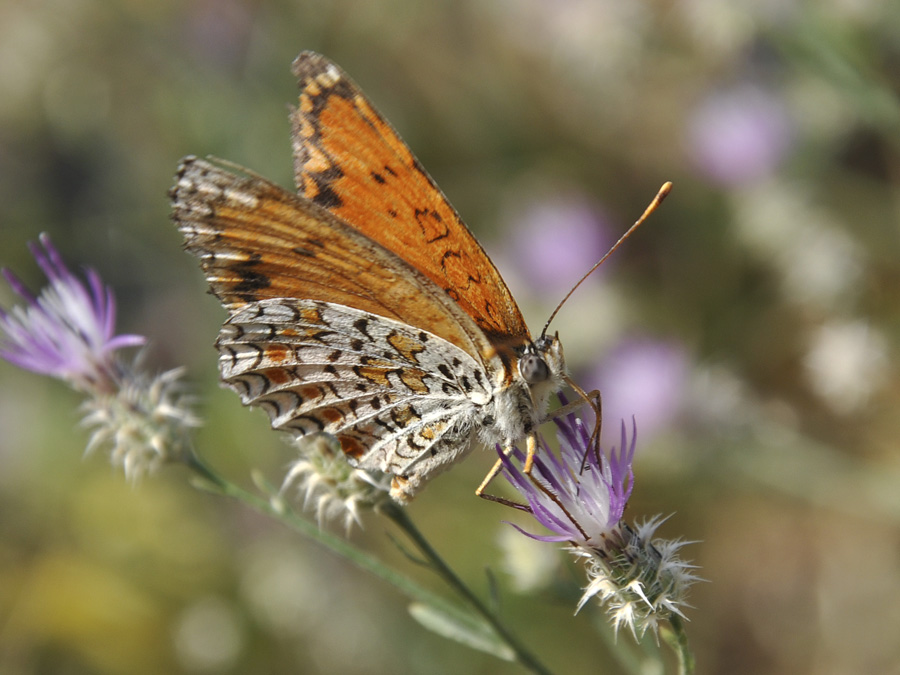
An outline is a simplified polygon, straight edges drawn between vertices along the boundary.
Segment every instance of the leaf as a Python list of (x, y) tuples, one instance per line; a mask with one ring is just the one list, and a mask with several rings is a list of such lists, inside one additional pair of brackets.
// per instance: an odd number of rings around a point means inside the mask
[(412, 617), (426, 628), (443, 637), (456, 641), (473, 649), (487, 653), (507, 661), (515, 661), (515, 652), (500, 639), (489, 625), (469, 614), (458, 611), (438, 607), (434, 605), (416, 602), (410, 605), (408, 609)]

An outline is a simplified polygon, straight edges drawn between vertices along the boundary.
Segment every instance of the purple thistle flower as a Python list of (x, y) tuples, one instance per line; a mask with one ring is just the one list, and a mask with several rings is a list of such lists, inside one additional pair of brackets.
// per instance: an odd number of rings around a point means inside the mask
[(87, 451), (103, 445), (111, 447), (112, 464), (123, 467), (127, 477), (136, 478), (167, 461), (184, 461), (190, 454), (189, 430), (200, 423), (189, 409), (190, 399), (181, 383), (181, 369), (171, 370), (153, 377), (137, 369), (137, 363), (122, 363), (115, 358), (117, 349), (145, 344), (145, 337), (137, 335), (115, 335), (115, 302), (112, 289), (105, 285), (94, 270), (85, 269), (86, 283), (71, 273), (47, 235), (42, 233), (39, 244), (30, 244), (30, 250), (50, 282), (36, 297), (10, 270), (2, 269), (3, 276), (26, 304), (7, 311), (0, 309), (0, 357), (22, 368), (61, 379), (86, 395), (84, 425), (93, 429)]
[(29, 244), (30, 251), (50, 282), (36, 297), (9, 269), (3, 268), (2, 273), (12, 288), (27, 303), (7, 311), (0, 309), (0, 357), (22, 368), (61, 379), (70, 383), (77, 389), (110, 389), (117, 376), (114, 354), (117, 349), (144, 344), (145, 337), (137, 335), (115, 335), (115, 302), (112, 290), (105, 285), (93, 269), (85, 269), (86, 284), (72, 274), (46, 234), (41, 234), (39, 244)]
[(634, 454), (636, 435), (636, 425), (629, 444), (623, 422), (620, 450), (613, 448), (607, 456), (592, 442), (591, 434), (581, 419), (571, 414), (554, 420), (561, 449), (557, 456), (541, 438), (542, 451), (536, 455), (530, 478), (516, 465), (525, 461), (525, 454), (516, 447), (510, 457), (498, 450), (504, 466), (504, 475), (526, 500), (530, 511), (539, 523), (554, 533), (549, 535), (535, 535), (515, 527), (531, 538), (549, 542), (570, 542), (598, 548), (621, 519), (632, 491), (634, 479), (631, 464)]
[(555, 421), (560, 448), (558, 455), (541, 438), (542, 451), (535, 456), (531, 476), (525, 475), (518, 465), (526, 460), (525, 454), (515, 447), (509, 457), (498, 449), (503, 465), (503, 474), (527, 502), (526, 511), (553, 534), (545, 535), (532, 534), (515, 525), (517, 530), (534, 539), (546, 542), (567, 542), (569, 551), (585, 563), (588, 581), (576, 612), (594, 597), (605, 607), (615, 631), (626, 625), (637, 638), (649, 629), (656, 632), (660, 622), (682, 614), (688, 590), (699, 578), (692, 571), (695, 567), (679, 558), (678, 552), (687, 542), (679, 540), (669, 541), (653, 538), (662, 519), (653, 519), (633, 529), (622, 518), (634, 484), (632, 465), (635, 449), (636, 423), (629, 442), (623, 421), (620, 448), (604, 453), (582, 420), (571, 414)]

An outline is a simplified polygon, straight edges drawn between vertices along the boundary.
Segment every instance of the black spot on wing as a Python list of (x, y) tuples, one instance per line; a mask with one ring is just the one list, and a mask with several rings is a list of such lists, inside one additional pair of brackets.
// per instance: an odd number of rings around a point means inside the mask
[(233, 292), (244, 294), (252, 294), (270, 286), (271, 282), (270, 278), (262, 272), (256, 269), (261, 263), (261, 256), (256, 253), (250, 256), (247, 260), (238, 262), (230, 266), (231, 271), (240, 277), (240, 281), (236, 282), (233, 288)]
[(368, 340), (372, 341), (374, 339), (369, 335), (368, 330), (370, 322), (368, 318), (361, 318), (354, 321), (353, 326), (356, 330), (364, 335)]
[(316, 177), (312, 177), (317, 186), (318, 190), (317, 194), (311, 200), (316, 204), (326, 209), (333, 210), (343, 206), (343, 201), (337, 193), (327, 184), (323, 182), (321, 184)]

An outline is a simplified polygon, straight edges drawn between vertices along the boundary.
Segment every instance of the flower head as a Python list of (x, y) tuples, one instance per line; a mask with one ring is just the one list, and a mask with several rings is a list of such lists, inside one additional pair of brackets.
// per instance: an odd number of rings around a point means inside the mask
[(117, 349), (145, 344), (145, 337), (137, 335), (115, 335), (115, 300), (111, 287), (105, 286), (94, 269), (85, 270), (86, 284), (71, 273), (47, 235), (42, 234), (39, 245), (31, 244), (30, 250), (50, 283), (35, 297), (10, 270), (2, 269), (3, 274), (13, 289), (27, 303), (8, 311), (0, 310), (0, 357), (22, 368), (64, 380), (88, 397), (81, 408), (85, 411), (84, 425), (92, 429), (87, 451), (103, 445), (110, 447), (112, 464), (122, 467), (127, 477), (136, 478), (164, 462), (182, 460), (190, 454), (188, 432), (200, 423), (190, 410), (191, 397), (185, 393), (179, 368), (152, 377), (139, 368), (140, 355), (131, 363), (119, 362), (116, 353)]
[(101, 446), (109, 447), (112, 465), (122, 468), (127, 478), (136, 479), (155, 470), (164, 462), (183, 461), (190, 453), (189, 432), (201, 424), (190, 408), (193, 401), (182, 380), (184, 368), (176, 368), (154, 376), (130, 367), (125, 367), (115, 394), (90, 396), (81, 407), (86, 414), (82, 425), (91, 429), (92, 434), (87, 447), (87, 453)]
[(81, 390), (100, 388), (110, 389), (116, 377), (114, 352), (120, 348), (144, 344), (145, 338), (138, 335), (115, 335), (115, 300), (111, 289), (104, 285), (98, 274), (90, 268), (85, 271), (86, 283), (72, 274), (46, 234), (41, 234), (39, 244), (30, 244), (30, 250), (49, 280), (49, 285), (36, 296), (10, 271), (4, 268), (2, 273), (12, 288), (27, 303), (7, 311), (0, 309), (0, 357), (22, 368), (61, 379)]
[(576, 608), (577, 612), (591, 599), (596, 597), (605, 608), (616, 631), (623, 626), (629, 628), (637, 639), (649, 629), (656, 633), (660, 623), (673, 615), (684, 617), (681, 607), (687, 607), (686, 598), (689, 587), (701, 579), (691, 571), (697, 567), (679, 558), (678, 551), (689, 542), (682, 540), (665, 540), (654, 538), (655, 531), (665, 519), (655, 517), (634, 528), (623, 522), (618, 524), (603, 550), (573, 545), (570, 550), (577, 557), (585, 560), (588, 583)]
[(354, 522), (360, 524), (359, 512), (361, 507), (372, 506), (386, 499), (390, 488), (389, 484), (380, 482), (368, 472), (352, 467), (336, 444), (336, 440), (324, 433), (311, 437), (298, 439), (302, 456), (292, 464), (283, 482), (281, 493), (294, 484), (303, 498), (304, 507), (315, 510), (320, 526), (324, 521), (342, 518), (348, 531)]
[(526, 534), (535, 539), (551, 542), (576, 542), (588, 546), (601, 546), (606, 536), (620, 520), (633, 487), (633, 473), (631, 467), (635, 447), (636, 427), (629, 444), (622, 424), (622, 443), (617, 454), (614, 447), (607, 457), (593, 441), (590, 433), (580, 418), (570, 415), (564, 418), (554, 420), (557, 426), (560, 448), (559, 455), (555, 454), (542, 439), (543, 451), (536, 456), (531, 476), (526, 476), (513, 460), (524, 461), (526, 456), (517, 447), (509, 457), (500, 452), (506, 477), (528, 502), (529, 509), (540, 524), (554, 533), (549, 535)]
[(652, 539), (662, 519), (655, 518), (634, 529), (621, 519), (632, 491), (634, 478), (631, 465), (635, 449), (636, 427), (629, 442), (623, 422), (620, 448), (605, 454), (580, 418), (570, 415), (556, 421), (560, 450), (556, 455), (541, 438), (542, 452), (536, 455), (530, 476), (516, 465), (525, 461), (525, 454), (515, 448), (509, 457), (500, 452), (505, 477), (528, 502), (525, 510), (552, 533), (548, 535), (532, 534), (514, 526), (529, 537), (546, 542), (568, 542), (570, 551), (578, 558), (586, 561), (588, 582), (576, 612), (595, 596), (605, 606), (616, 631), (626, 625), (637, 638), (651, 628), (655, 633), (660, 621), (682, 613), (688, 588), (699, 578), (691, 572), (695, 567), (679, 559), (678, 551), (687, 542)]

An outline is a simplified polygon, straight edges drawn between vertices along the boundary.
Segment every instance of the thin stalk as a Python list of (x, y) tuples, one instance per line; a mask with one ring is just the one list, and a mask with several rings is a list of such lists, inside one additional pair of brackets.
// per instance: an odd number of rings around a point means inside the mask
[(693, 654), (689, 648), (688, 641), (682, 618), (676, 614), (672, 614), (668, 620), (671, 627), (671, 631), (667, 631), (664, 635), (666, 641), (675, 653), (678, 663), (678, 669), (679, 675), (692, 675), (695, 671), (695, 662)]
[(208, 488), (220, 494), (234, 499), (265, 515), (280, 521), (299, 533), (314, 540), (328, 549), (353, 563), (357, 567), (373, 574), (397, 587), (405, 593), (424, 602), (446, 605), (445, 601), (430, 591), (416, 584), (371, 556), (361, 551), (345, 539), (320, 529), (318, 525), (285, 509), (280, 508), (270, 500), (243, 489), (217, 474), (198, 457), (192, 453), (186, 462), (191, 469), (209, 483)]
[[(236, 500), (263, 514), (282, 522), (299, 533), (310, 538), (364, 570), (382, 579), (418, 601), (455, 613), (460, 611), (446, 600), (421, 586), (352, 545), (347, 540), (320, 529), (318, 525), (285, 509), (281, 509), (271, 501), (243, 489), (221, 477), (193, 453), (188, 453), (184, 463), (207, 483), (207, 487), (213, 491)], [(380, 510), (407, 534), (436, 573), (481, 616), (514, 653), (518, 662), (527, 669), (540, 675), (552, 675), (550, 671), (538, 661), (462, 581), (443, 560), (412, 522), (405, 510), (392, 502), (388, 502)]]
[(514, 652), (519, 663), (533, 672), (543, 675), (552, 675), (550, 671), (522, 644), (487, 606), (465, 584), (444, 561), (418, 529), (409, 517), (406, 511), (391, 501), (381, 508), (381, 511), (404, 531), (431, 565), (432, 569), (472, 607), (493, 629), (497, 634)]

